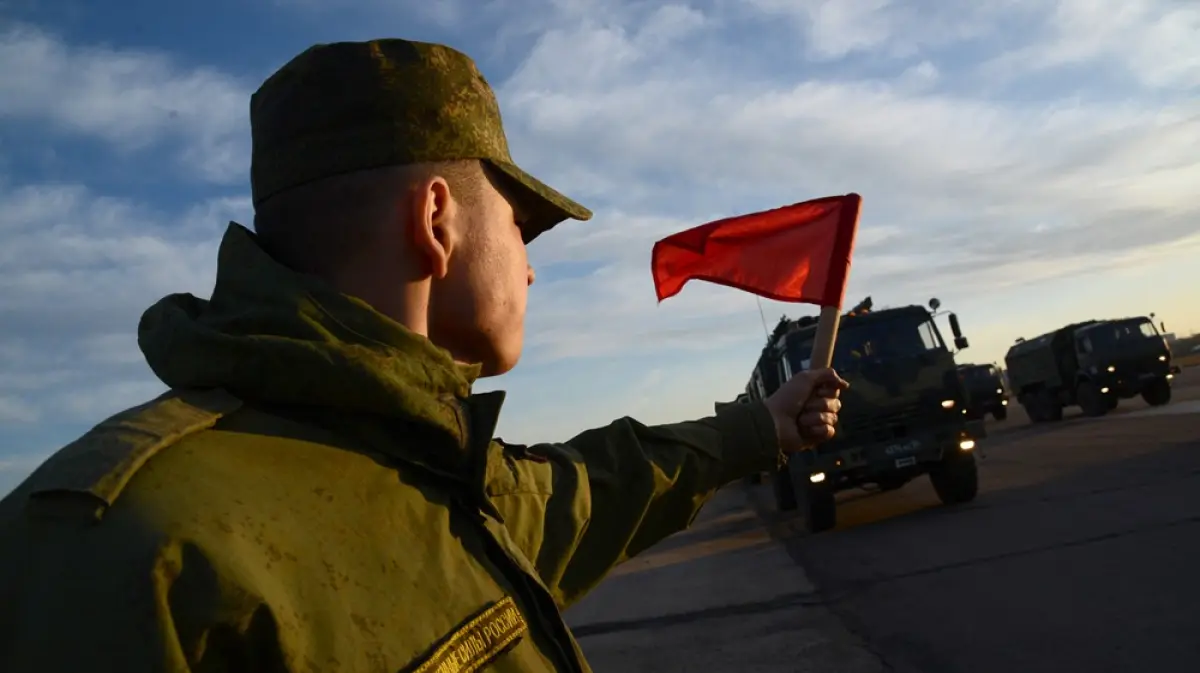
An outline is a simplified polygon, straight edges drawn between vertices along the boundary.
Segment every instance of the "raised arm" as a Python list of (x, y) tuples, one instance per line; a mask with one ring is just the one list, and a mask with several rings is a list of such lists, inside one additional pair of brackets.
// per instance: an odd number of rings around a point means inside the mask
[[(701, 508), (720, 487), (754, 472), (776, 469), (785, 454), (831, 437), (839, 404), (837, 394), (843, 384), (830, 372), (827, 376), (815, 372), (807, 383), (799, 375), (787, 393), (797, 398), (728, 406), (709, 419), (650, 427), (628, 417), (581, 434), (561, 444), (502, 445), (517, 480), (507, 492), (495, 494), (511, 532), (535, 564), (543, 580), (563, 608), (572, 604), (596, 586), (613, 568), (670, 535), (688, 527)], [(834, 382), (814, 396), (814, 382)], [(807, 430), (802, 438), (795, 423), (798, 416)]]

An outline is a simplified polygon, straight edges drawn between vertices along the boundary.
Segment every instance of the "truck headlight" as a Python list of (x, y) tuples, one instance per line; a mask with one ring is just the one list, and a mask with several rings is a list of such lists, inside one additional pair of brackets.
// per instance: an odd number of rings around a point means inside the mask
[(1163, 355), (1160, 355), (1158, 359), (1161, 362), (1166, 362), (1167, 360), (1167, 356)]
[(811, 474), (809, 478), (811, 483), (820, 483), (825, 481), (826, 477), (825, 473), (821, 472)]
[(1108, 366), (1106, 371), (1110, 373), (1114, 373), (1116, 369), (1115, 366), (1109, 365), (1111, 366)]
[(962, 439), (959, 444), (960, 450), (965, 451), (969, 451), (975, 448), (975, 441), (972, 439)]
[(952, 399), (942, 400), (941, 404), (942, 408), (946, 409), (950, 409), (954, 408), (955, 404), (955, 400)]

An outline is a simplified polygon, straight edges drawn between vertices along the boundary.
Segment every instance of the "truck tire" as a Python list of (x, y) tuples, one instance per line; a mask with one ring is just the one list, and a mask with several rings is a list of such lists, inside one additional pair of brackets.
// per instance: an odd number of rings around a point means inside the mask
[(976, 497), (978, 490), (978, 477), (977, 464), (973, 451), (962, 451), (955, 449), (930, 470), (929, 476), (936, 493), (944, 505), (954, 505), (971, 501)]
[(791, 511), (796, 510), (798, 506), (794, 484), (789, 467), (785, 465), (770, 475), (777, 509), (781, 511)]
[(1007, 406), (1000, 406), (995, 408), (992, 413), (994, 420), (999, 421), (1003, 421), (1007, 419), (1008, 414), (1007, 410)]
[(1088, 381), (1084, 381), (1079, 384), (1076, 390), (1076, 398), (1083, 413), (1089, 417), (1101, 417), (1105, 415), (1110, 411), (1109, 402), (1094, 383)]
[(1144, 389), (1141, 394), (1146, 403), (1153, 406), (1163, 406), (1167, 404), (1171, 401), (1172, 391), (1169, 381), (1165, 378), (1155, 380)]
[(1043, 414), (1043, 420), (1051, 422), (1057, 422), (1063, 420), (1063, 406), (1054, 395), (1047, 393), (1043, 393), (1038, 400), (1038, 404), (1044, 408)]
[(1020, 402), (1021, 405), (1031, 423), (1035, 424), (1043, 422), (1045, 420), (1042, 416), (1042, 411), (1038, 406), (1035, 400), (1025, 400)]
[(834, 490), (825, 482), (817, 484), (810, 483), (802, 488), (803, 492), (805, 527), (809, 533), (818, 533), (836, 528), (836, 504)]

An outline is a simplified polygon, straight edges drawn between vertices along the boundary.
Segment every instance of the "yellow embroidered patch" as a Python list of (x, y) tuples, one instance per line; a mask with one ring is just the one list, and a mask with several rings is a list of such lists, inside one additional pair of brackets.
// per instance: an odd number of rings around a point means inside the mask
[(505, 597), (471, 619), (448, 638), (414, 673), (473, 673), (489, 662), (527, 631), (527, 623), (511, 597)]

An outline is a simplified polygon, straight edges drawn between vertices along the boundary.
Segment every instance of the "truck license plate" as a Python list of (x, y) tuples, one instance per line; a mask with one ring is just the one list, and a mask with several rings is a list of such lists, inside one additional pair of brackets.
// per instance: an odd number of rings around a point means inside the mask
[(916, 464), (917, 460), (916, 456), (907, 456), (909, 457), (900, 458), (895, 461), (895, 467), (900, 468), (911, 466)]
[(921, 444), (918, 440), (909, 440), (889, 445), (884, 450), (885, 454), (889, 456), (912, 454), (917, 452), (920, 448)]

